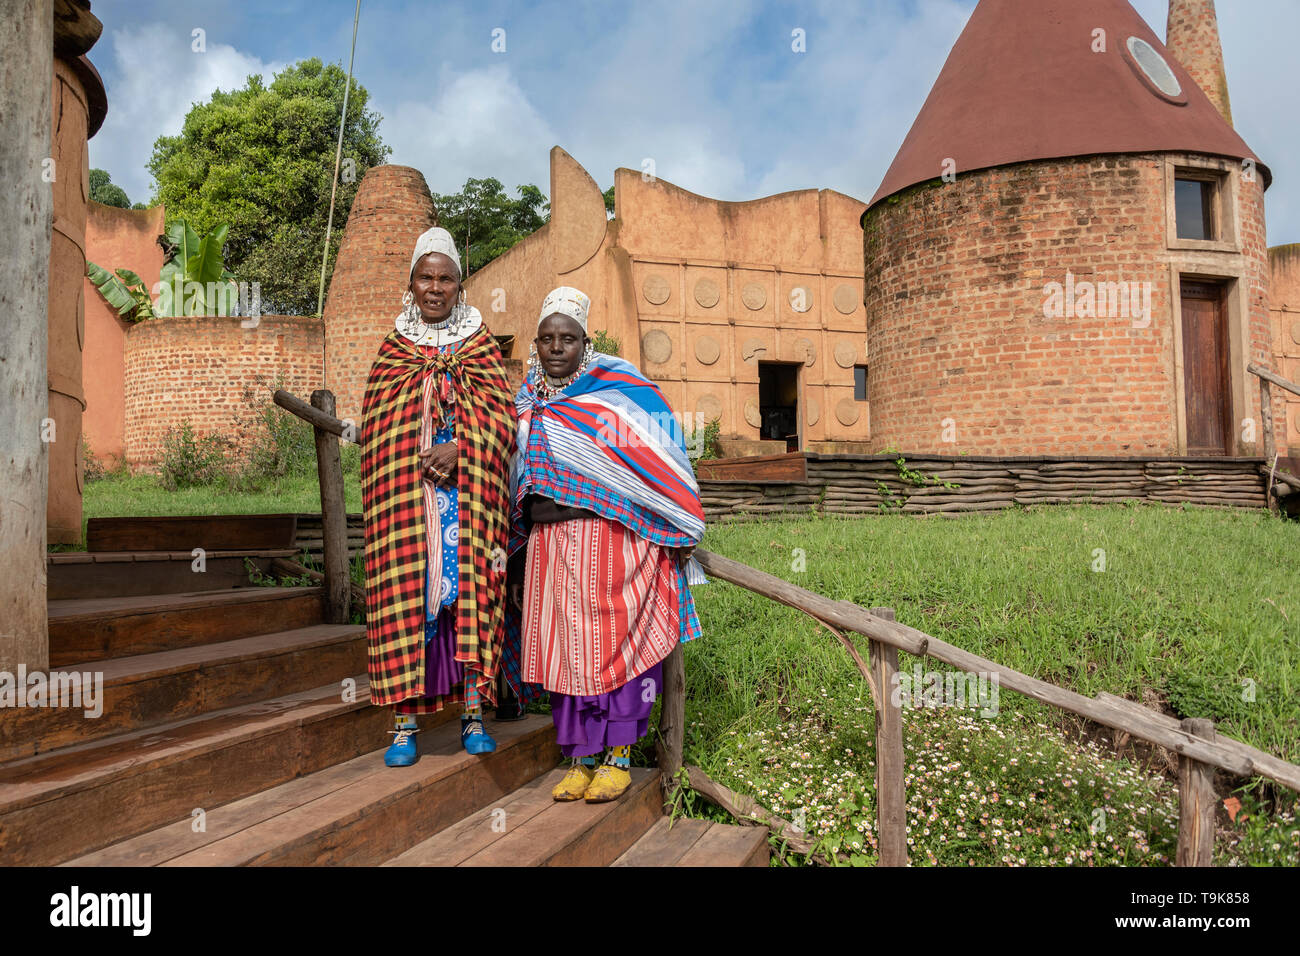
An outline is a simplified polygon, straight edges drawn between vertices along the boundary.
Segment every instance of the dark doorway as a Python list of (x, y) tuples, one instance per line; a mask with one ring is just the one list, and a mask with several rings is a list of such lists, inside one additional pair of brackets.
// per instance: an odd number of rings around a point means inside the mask
[(773, 363), (759, 362), (759, 400), (761, 424), (760, 437), (765, 440), (784, 441), (789, 452), (799, 451), (798, 416), (798, 378), (799, 364)]
[(1227, 319), (1223, 286), (1212, 282), (1182, 281), (1181, 286), (1182, 345), (1184, 369), (1184, 397), (1188, 455), (1231, 455), (1233, 447), (1230, 410)]

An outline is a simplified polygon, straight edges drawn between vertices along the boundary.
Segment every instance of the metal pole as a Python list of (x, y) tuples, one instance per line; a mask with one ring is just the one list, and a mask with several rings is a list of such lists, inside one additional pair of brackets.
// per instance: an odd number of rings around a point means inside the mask
[(352, 78), (355, 47), (361, 0), (357, 0), (347, 79), (342, 109), (331, 192), (331, 199), (322, 262), (319, 286), (317, 316), (322, 316), (329, 245), (332, 231), (332, 219), (334, 211), (346, 117), (347, 106)]

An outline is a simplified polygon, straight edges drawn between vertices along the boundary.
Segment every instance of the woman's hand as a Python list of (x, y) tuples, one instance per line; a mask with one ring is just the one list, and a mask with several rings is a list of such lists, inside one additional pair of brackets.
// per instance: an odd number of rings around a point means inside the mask
[(677, 565), (684, 568), (692, 556), (695, 549), (694, 545), (677, 548), (668, 548)]
[(436, 444), (419, 452), (422, 477), (439, 485), (453, 484), (458, 458), (458, 443), (453, 441)]
[(509, 586), (508, 591), (509, 599), (516, 608), (522, 610), (524, 598), (524, 582), (521, 580), (512, 582)]

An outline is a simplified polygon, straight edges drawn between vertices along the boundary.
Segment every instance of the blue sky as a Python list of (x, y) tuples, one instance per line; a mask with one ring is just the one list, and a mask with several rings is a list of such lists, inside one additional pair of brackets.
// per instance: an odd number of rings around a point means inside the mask
[[(814, 0), (802, 3), (672, 0), (641, 4), (589, 0), (575, 3), (427, 2), (363, 0), (354, 71), (383, 120), (379, 132), (393, 149), (390, 162), (419, 167), (435, 192), (455, 192), (469, 176), (498, 178), (509, 188), (527, 182), (549, 189), (548, 150), (557, 143), (570, 151), (605, 189), (618, 166), (637, 168), (652, 157), (657, 176), (707, 196), (740, 201), (792, 189), (830, 187), (865, 200), (873, 194), (969, 15), (976, 0)], [(191, 102), (206, 100), (214, 89), (240, 87), (251, 72), (266, 75), (310, 55), (347, 65), (355, 0), (201, 3), (184, 0), (95, 0), (91, 7), (106, 29), (91, 55), (108, 88), (109, 118), (90, 144), (91, 165), (107, 169), (133, 200), (147, 201), (152, 188), (146, 164), (157, 136), (177, 133)], [(1235, 127), (1275, 173), (1267, 207), (1269, 244), (1300, 241), (1300, 125), (1297, 121), (1292, 46), (1300, 31), (1300, 4), (1294, 0), (1217, 0)], [(1133, 0), (1133, 5), (1163, 38), (1167, 0)], [(805, 30), (806, 53), (791, 51), (791, 30)], [(206, 53), (192, 52), (192, 30), (205, 30)], [(492, 52), (493, 30), (505, 30), (505, 53)]]

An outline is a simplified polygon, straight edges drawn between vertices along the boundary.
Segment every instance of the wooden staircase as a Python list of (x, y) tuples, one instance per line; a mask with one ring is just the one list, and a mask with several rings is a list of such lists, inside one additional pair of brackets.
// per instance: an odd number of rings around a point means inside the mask
[(369, 704), (364, 626), (324, 624), (321, 587), (253, 588), (241, 570), (245, 557), (262, 568), (286, 549), (209, 551), (211, 575), (187, 573), (190, 551), (110, 552), (50, 556), (50, 670), (102, 673), (102, 715), (95, 719), (72, 707), (0, 708), (0, 865), (374, 865), (411, 866), (669, 865), (762, 866), (768, 863), (767, 830), (681, 819), (669, 828), (657, 771), (637, 768), (630, 791), (611, 804), (554, 803), (548, 793), (562, 772), (552, 722), (543, 716), (487, 724), (499, 749), (479, 758), (463, 753), (454, 712), (421, 718), (420, 759), (412, 768), (387, 768), (382, 759), (392, 715)]

